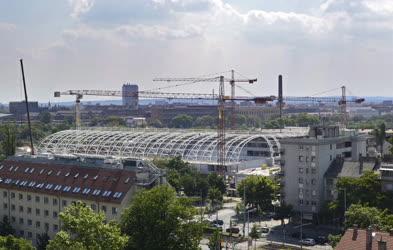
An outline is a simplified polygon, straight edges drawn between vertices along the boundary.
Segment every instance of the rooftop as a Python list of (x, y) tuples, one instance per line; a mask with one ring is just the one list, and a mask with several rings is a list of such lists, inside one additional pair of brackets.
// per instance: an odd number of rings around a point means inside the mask
[(103, 202), (121, 203), (125, 195), (135, 183), (136, 179), (135, 173), (131, 171), (119, 169), (98, 168), (89, 168), (76, 165), (68, 165), (53, 161), (45, 163), (43, 162), (30, 162), (16, 157), (2, 162), (0, 166), (0, 187), (10, 189), (21, 190), (39, 193), (72, 197)]
[[(393, 249), (393, 234), (385, 232), (373, 232), (361, 229), (348, 229), (345, 233), (336, 247), (335, 250), (389, 250)], [(367, 244), (367, 233), (369, 233), (370, 240), (370, 244)], [(385, 248), (381, 247), (381, 246), (385, 245)]]

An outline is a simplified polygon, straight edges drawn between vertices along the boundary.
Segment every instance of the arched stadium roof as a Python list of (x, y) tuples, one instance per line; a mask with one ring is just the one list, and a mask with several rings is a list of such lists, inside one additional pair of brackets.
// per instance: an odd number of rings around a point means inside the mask
[[(181, 156), (183, 160), (193, 163), (202, 163), (213, 164), (217, 163), (217, 156), (218, 138), (216, 131), (169, 130), (101, 130), (94, 129), (90, 130), (66, 130), (50, 135), (42, 140), (38, 147), (39, 154), (72, 155), (85, 156), (105, 158), (105, 157), (128, 158), (153, 159), (159, 157), (166, 157)], [(280, 150), (279, 138), (283, 137), (299, 135), (299, 132), (285, 133), (242, 133), (228, 132), (226, 135), (226, 157), (225, 161), (229, 164), (239, 163), (251, 159), (242, 151), (246, 146), (258, 142), (259, 147), (266, 152), (268, 156), (272, 156)]]

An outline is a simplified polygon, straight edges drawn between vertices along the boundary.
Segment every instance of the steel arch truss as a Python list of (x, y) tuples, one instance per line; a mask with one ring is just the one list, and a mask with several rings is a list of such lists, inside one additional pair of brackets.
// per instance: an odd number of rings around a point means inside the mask
[[(74, 155), (98, 157), (132, 158), (151, 159), (158, 157), (167, 157), (180, 156), (183, 160), (194, 163), (216, 164), (218, 160), (217, 154), (218, 140), (217, 134), (213, 131), (176, 131), (165, 130), (161, 131), (153, 130), (140, 130), (120, 131), (98, 130), (66, 130), (51, 135), (43, 139), (38, 147), (38, 152), (42, 154), (69, 155)], [(267, 145), (264, 149), (271, 156), (278, 152), (280, 145), (278, 139), (281, 135), (268, 134), (264, 133), (250, 134), (240, 133), (228, 133), (226, 136), (226, 157), (225, 162), (229, 164), (234, 164), (248, 160), (247, 155), (244, 150), (251, 142), (261, 142)]]

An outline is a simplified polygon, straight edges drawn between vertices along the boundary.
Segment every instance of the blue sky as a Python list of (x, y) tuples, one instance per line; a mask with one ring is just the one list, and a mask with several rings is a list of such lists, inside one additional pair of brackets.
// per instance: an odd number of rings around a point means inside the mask
[[(18, 58), (24, 58), (31, 99), (42, 101), (53, 101), (53, 91), (71, 89), (120, 89), (121, 84), (127, 82), (139, 83), (141, 90), (163, 87), (166, 83), (152, 82), (152, 78), (160, 76), (196, 76), (235, 69), (243, 75), (261, 79), (256, 85), (245, 87), (257, 95), (276, 94), (277, 75), (283, 73), (286, 95), (309, 95), (346, 84), (354, 95), (392, 95), (393, 83), (393, 1), (389, 0), (186, 0), (66, 0), (62, 1), (44, 0), (28, 1), (0, 0), (0, 102), (22, 99), (21, 80)], [(216, 84), (203, 83), (167, 91), (210, 92)], [(239, 88), (238, 95), (246, 95)]]

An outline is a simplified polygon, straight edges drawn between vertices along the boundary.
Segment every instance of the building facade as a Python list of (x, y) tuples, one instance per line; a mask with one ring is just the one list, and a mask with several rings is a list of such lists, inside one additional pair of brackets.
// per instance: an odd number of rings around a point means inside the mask
[(75, 164), (65, 164), (54, 161), (40, 162), (36, 160), (20, 159), (16, 157), (3, 161), (0, 166), (0, 218), (7, 216), (12, 226), (16, 231), (16, 235), (30, 240), (36, 245), (38, 235), (47, 233), (51, 239), (61, 229), (62, 225), (59, 215), (65, 208), (74, 202), (80, 201), (91, 207), (95, 211), (104, 213), (107, 221), (118, 220), (123, 209), (128, 206), (133, 195), (137, 188), (137, 176), (135, 172), (123, 169), (92, 167), (86, 167)]
[(388, 191), (393, 192), (393, 164), (391, 163), (382, 163), (381, 166), (380, 171), (381, 175), (382, 187), (382, 191)]
[(281, 183), (283, 200), (288, 204), (293, 206), (295, 211), (302, 212), (311, 218), (314, 214), (318, 213), (325, 201), (324, 196), (324, 174), (332, 163), (337, 158), (341, 158), (345, 160), (353, 160), (357, 161), (360, 155), (365, 155), (366, 151), (366, 138), (352, 130), (340, 130), (338, 126), (316, 126), (310, 128), (308, 136), (293, 138), (285, 138), (280, 141), (282, 149), (281, 162), (283, 178)]
[(138, 93), (139, 89), (138, 85), (131, 84), (127, 83), (122, 86), (122, 102), (123, 106), (126, 106), (131, 108), (132, 109), (138, 109), (139, 95)]

